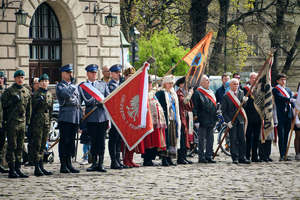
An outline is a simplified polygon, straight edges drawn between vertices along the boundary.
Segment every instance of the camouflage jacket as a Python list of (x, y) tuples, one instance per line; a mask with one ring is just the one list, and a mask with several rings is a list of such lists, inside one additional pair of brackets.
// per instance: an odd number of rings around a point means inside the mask
[(27, 88), (23, 86), (18, 86), (15, 82), (12, 86), (5, 90), (2, 96), (1, 97), (3, 112), (3, 120), (9, 123), (13, 120), (16, 121), (20, 122), (24, 122), (25, 121), (27, 125), (30, 123), (31, 113), (31, 96), (30, 92)]
[(51, 92), (47, 90), (40, 88), (38, 90), (33, 93), (32, 100), (32, 110), (31, 125), (33, 124), (37, 125), (42, 124), (50, 124), (51, 114), (52, 116), (53, 98)]

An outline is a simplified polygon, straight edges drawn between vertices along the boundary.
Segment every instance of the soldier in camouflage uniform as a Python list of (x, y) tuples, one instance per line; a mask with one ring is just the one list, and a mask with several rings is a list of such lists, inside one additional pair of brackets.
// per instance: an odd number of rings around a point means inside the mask
[(4, 148), (6, 137), (6, 132), (4, 131), (3, 122), (3, 113), (1, 101), (1, 95), (3, 94), (4, 90), (4, 74), (1, 70), (0, 72), (0, 172), (3, 173), (8, 173), (8, 170), (3, 167), (3, 159), (5, 158), (4, 154), (3, 156)]
[(52, 173), (44, 169), (43, 162), (43, 157), (46, 143), (48, 138), (48, 134), (50, 129), (50, 120), (52, 111), (53, 101), (52, 95), (50, 91), (48, 91), (49, 80), (49, 76), (47, 74), (43, 74), (39, 79), (39, 83), (40, 87), (38, 90), (33, 93), (32, 102), (32, 107), (33, 113), (32, 111), (31, 125), (30, 123), (31, 130), (30, 130), (32, 138), (32, 149), (33, 159), (35, 166), (34, 175), (37, 176), (48, 175), (52, 175)]
[(24, 143), (24, 139), (26, 126), (30, 123), (31, 111), (31, 97), (30, 92), (24, 85), (25, 72), (22, 70), (17, 70), (14, 74), (15, 83), (12, 86), (5, 90), (1, 98), (2, 102), (4, 122), (6, 123), (6, 128), (8, 145), (7, 152), (7, 159), (9, 167), (9, 178), (16, 178), (18, 177), (25, 178), (29, 177), (21, 171), (21, 164), (22, 154)]

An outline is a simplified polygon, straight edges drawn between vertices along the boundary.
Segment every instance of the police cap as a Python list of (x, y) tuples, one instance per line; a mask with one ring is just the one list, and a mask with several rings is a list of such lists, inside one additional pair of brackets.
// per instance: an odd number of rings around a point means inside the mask
[(109, 70), (111, 71), (109, 72), (114, 72), (121, 71), (122, 65), (118, 64), (114, 64), (116, 65), (111, 66)]
[(91, 64), (89, 65), (84, 69), (88, 72), (97, 72), (98, 70), (98, 65), (94, 64)]
[(69, 72), (73, 71), (73, 64), (68, 64), (63, 66), (60, 68), (61, 73), (62, 72)]

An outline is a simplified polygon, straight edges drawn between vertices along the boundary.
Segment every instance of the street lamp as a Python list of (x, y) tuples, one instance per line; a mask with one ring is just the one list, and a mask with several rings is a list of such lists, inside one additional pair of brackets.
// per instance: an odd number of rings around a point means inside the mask
[(105, 16), (105, 24), (109, 27), (114, 27), (117, 23), (117, 16), (113, 16), (112, 13), (112, 7), (110, 6), (106, 6), (102, 8), (100, 8), (98, 3), (95, 3), (94, 6), (94, 13), (93, 11), (94, 17), (94, 24), (96, 24), (97, 19), (97, 15), (106, 8), (109, 7), (110, 9), (109, 15)]
[(138, 45), (136, 41), (137, 37), (138, 39), (140, 35), (140, 32), (136, 29), (137, 28), (133, 26), (130, 30), (130, 34), (132, 42), (132, 66), (134, 66), (135, 61), (139, 61), (139, 57), (138, 57), (137, 53), (139, 50)]
[(18, 25), (25, 25), (26, 23), (26, 21), (28, 13), (25, 12), (22, 8), (23, 4), (22, 0), (15, 0), (5, 3), (4, 0), (2, 0), (2, 6), (1, 4), (2, 14), (2, 18), (6, 17), (5, 16), (5, 12), (9, 5), (16, 2), (20, 2), (19, 10), (15, 13), (16, 17), (16, 21)]

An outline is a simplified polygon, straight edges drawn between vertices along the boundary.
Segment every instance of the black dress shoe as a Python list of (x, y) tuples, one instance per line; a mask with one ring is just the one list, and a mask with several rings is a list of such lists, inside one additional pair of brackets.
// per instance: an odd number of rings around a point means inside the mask
[(193, 162), (189, 160), (185, 159), (184, 159), (187, 163), (188, 164), (193, 164)]
[(250, 164), (251, 163), (250, 160), (246, 159), (242, 159), (238, 161), (239, 163), (244, 164)]
[(184, 164), (182, 165), (188, 164), (185, 160), (181, 158), (182, 159), (178, 159), (177, 162), (177, 164)]
[(262, 162), (262, 160), (257, 158), (255, 158), (250, 161), (254, 162)]
[(169, 165), (169, 164), (166, 158), (163, 158), (162, 161), (162, 166), (164, 166), (168, 167)]
[(208, 159), (206, 159), (208, 163), (216, 163), (216, 161), (210, 158)]
[(270, 162), (274, 161), (270, 158), (268, 158), (268, 161)]
[(172, 160), (171, 158), (167, 158), (167, 160), (169, 164), (169, 166), (176, 166), (176, 165)]
[(233, 164), (238, 164), (239, 163), (238, 160), (233, 160)]
[(260, 160), (264, 162), (269, 162), (269, 160), (265, 158)]
[(284, 161), (284, 158), (282, 157), (280, 157), (279, 161)]
[(199, 159), (198, 162), (199, 163), (208, 163), (208, 161), (206, 159), (202, 158), (203, 159)]

